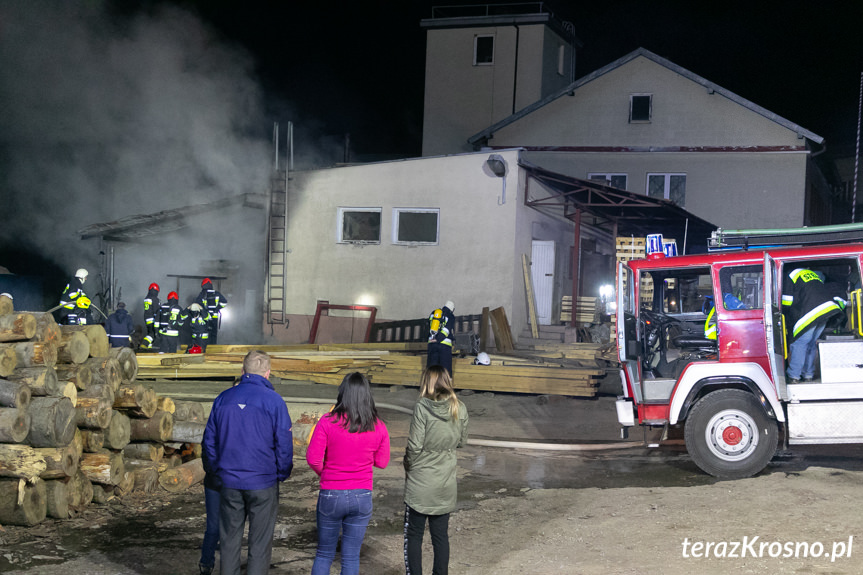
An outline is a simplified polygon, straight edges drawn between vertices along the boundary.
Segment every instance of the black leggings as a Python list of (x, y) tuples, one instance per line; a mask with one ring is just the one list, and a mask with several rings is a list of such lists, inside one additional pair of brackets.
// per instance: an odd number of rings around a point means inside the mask
[(449, 558), (448, 523), (450, 514), (436, 515), (427, 515), (419, 513), (406, 505), (404, 528), (405, 542), (404, 546), (406, 575), (422, 575), (422, 541), (424, 533), (426, 520), (428, 520), (429, 529), (434, 555), (432, 575), (447, 575)]

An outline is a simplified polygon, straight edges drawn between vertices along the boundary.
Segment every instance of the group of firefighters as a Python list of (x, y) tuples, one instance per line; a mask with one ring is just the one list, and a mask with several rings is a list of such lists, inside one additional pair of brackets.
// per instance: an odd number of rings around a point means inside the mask
[[(157, 351), (161, 353), (175, 353), (178, 348), (181, 327), (189, 324), (192, 342), (188, 349), (188, 353), (204, 353), (209, 344), (216, 344), (222, 309), (227, 305), (227, 299), (214, 288), (210, 278), (205, 278), (201, 284), (201, 291), (190, 306), (184, 309), (179, 304), (179, 295), (174, 291), (170, 292), (165, 303), (159, 301), (160, 289), (158, 283), (151, 283), (143, 303), (145, 335), (140, 346), (141, 351)], [(65, 288), (60, 299), (60, 323), (68, 325), (84, 325), (92, 322), (91, 307), (104, 316), (103, 312), (94, 305), (86, 294), (83, 287), (88, 275), (87, 270), (82, 268), (77, 270), (73, 278)], [(134, 328), (123, 303), (117, 304), (117, 311), (106, 317), (106, 328), (112, 347), (130, 347)]]

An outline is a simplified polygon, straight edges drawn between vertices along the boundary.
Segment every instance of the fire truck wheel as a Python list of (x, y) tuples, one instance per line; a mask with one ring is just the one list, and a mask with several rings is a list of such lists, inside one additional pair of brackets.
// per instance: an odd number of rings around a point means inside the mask
[(753, 394), (739, 389), (723, 389), (709, 393), (696, 403), (687, 418), (684, 431), (687, 450), (698, 467), (709, 474), (722, 479), (735, 479), (749, 477), (761, 471), (774, 456), (777, 446), (777, 424), (765, 411)]

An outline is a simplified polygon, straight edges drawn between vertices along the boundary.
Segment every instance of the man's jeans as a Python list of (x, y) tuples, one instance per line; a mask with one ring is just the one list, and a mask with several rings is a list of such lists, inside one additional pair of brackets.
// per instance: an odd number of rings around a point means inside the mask
[(370, 520), (373, 506), (371, 490), (357, 489), (355, 490), (320, 490), (317, 509), (318, 545), (311, 575), (329, 575), (331, 565), (334, 559), (340, 532), (342, 540), (341, 553), (341, 575), (359, 575), (359, 556), (366, 529)]
[(798, 336), (796, 340), (789, 345), (789, 359), (786, 374), (789, 379), (800, 379), (801, 375), (805, 378), (810, 378), (814, 377), (815, 367), (815, 363), (817, 352), (817, 342), (825, 328), (826, 324), (821, 323), (809, 328)]
[(219, 491), (205, 487), (206, 528), (201, 549), (200, 565), (215, 567), (215, 551), (217, 550), (219, 541), (219, 517), (220, 495)]

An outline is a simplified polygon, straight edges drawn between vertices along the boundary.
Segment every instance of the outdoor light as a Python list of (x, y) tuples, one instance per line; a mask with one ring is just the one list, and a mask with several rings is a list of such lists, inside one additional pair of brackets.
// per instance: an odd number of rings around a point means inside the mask
[(375, 297), (371, 294), (366, 293), (359, 296), (357, 300), (357, 305), (375, 306)]
[(599, 289), (599, 293), (601, 298), (606, 300), (611, 298), (614, 293), (614, 289), (612, 285), (608, 284), (603, 284)]
[(507, 162), (500, 154), (491, 154), (486, 161), (486, 165), (493, 175), (502, 179), (502, 193), (497, 205), (503, 205), (506, 201), (506, 184)]
[(486, 162), (489, 168), (495, 176), (499, 177), (503, 177), (506, 175), (507, 167), (507, 163), (501, 155), (497, 154), (491, 154)]

